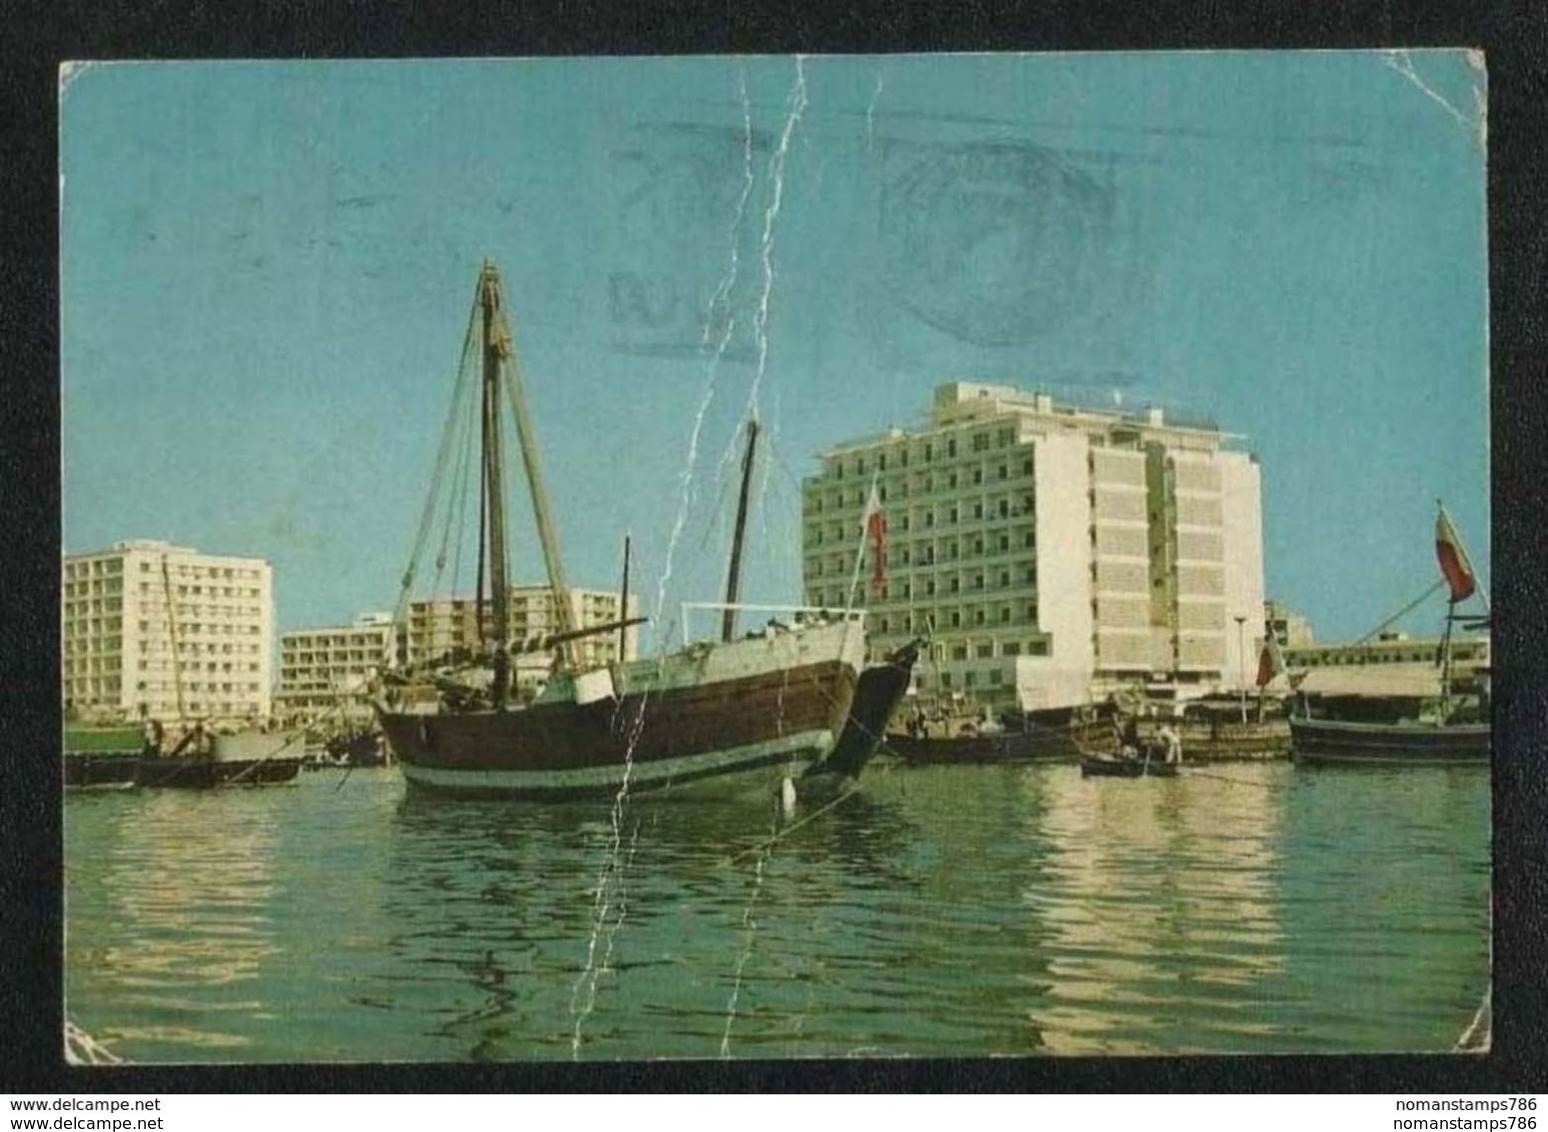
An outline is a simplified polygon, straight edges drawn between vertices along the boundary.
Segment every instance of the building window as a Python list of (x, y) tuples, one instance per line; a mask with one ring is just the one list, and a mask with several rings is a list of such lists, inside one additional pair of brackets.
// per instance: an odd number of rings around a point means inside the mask
[(951, 627), (956, 628), (960, 627), (961, 623), (961, 616), (959, 611), (953, 610), (950, 614), (950, 623)]
[(985, 643), (980, 643), (976, 648), (976, 656), (981, 659), (993, 657), (993, 645), (991, 641)]
[(976, 685), (976, 674), (971, 671), (964, 673), (964, 687), (971, 688)]

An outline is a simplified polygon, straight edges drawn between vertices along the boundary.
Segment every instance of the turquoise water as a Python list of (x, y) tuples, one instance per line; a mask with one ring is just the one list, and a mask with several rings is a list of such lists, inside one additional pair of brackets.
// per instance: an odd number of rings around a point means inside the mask
[(75, 794), (66, 798), (66, 1012), (119, 1056), (142, 1062), (708, 1058), (1449, 1051), (1473, 1018), (1489, 981), (1489, 777), (1486, 769), (1340, 770), (1242, 764), (1193, 769), (1177, 780), (1083, 780), (1074, 766), (1016, 768), (871, 766), (861, 794), (784, 828), (762, 790), (555, 806), (455, 800), (408, 794), (395, 769), (305, 774), (293, 786), (212, 792), (144, 791)]

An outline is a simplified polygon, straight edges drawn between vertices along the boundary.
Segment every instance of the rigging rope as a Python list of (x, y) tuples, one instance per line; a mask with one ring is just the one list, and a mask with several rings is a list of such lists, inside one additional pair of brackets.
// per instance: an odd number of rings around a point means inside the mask
[(1356, 645), (1363, 644), (1376, 636), (1432, 595), (1446, 584), (1446, 579), (1442, 577), (1429, 587), (1418, 597), (1406, 605), (1356, 641)]
[(452, 474), (451, 498), (446, 509), (440, 544), (435, 562), (436, 570), (432, 592), (438, 594), (445, 567), (447, 552), (454, 523), (458, 533), (451, 589), (455, 590), (456, 581), (460, 571), (460, 560), (464, 531), (467, 480), (473, 447), (472, 424), (474, 399), (468, 398), (469, 411), (459, 420), (457, 435), (461, 442), (454, 441), (456, 461)]
[(450, 410), (442, 430), (430, 486), (422, 512), (408, 566), (403, 577), (394, 613), (394, 625), (405, 624), (410, 593), (433, 519), (451, 446), (458, 409), (468, 384), (467, 378), (477, 316), (479, 292), (475, 289), (474, 302), (470, 312)]

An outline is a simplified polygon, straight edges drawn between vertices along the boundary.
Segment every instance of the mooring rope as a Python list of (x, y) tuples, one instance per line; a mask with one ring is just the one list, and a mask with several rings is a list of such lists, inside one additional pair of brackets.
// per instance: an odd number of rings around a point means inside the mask
[(771, 848), (789, 834), (828, 812), (841, 803), (859, 792), (859, 787), (857, 782), (827, 803), (796, 821), (782, 827), (771, 836), (725, 859), (723, 863), (727, 865), (734, 864), (752, 854)]

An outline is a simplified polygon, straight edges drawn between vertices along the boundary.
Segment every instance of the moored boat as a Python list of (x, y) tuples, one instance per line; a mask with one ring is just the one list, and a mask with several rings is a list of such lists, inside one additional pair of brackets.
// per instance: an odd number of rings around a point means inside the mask
[(1456, 623), (1487, 624), (1487, 610), (1482, 618), (1458, 615), (1456, 606), (1476, 594), (1482, 597), (1474, 568), (1444, 506), (1438, 505), (1435, 534), (1436, 553), (1442, 577), (1435, 587), (1448, 586), (1448, 605), (1445, 628), (1437, 658), (1440, 669), (1439, 694), (1434, 700), (1416, 702), (1411, 711), (1391, 713), (1389, 718), (1370, 718), (1376, 713), (1358, 708), (1338, 716), (1316, 716), (1309, 697), (1302, 695), (1289, 721), (1293, 754), (1296, 762), (1313, 765), (1488, 765), (1492, 756), (1492, 730), (1486, 673), (1472, 696), (1458, 695), (1460, 684), (1453, 670), (1451, 644)]
[(138, 760), (144, 744), (141, 728), (133, 726), (88, 726), (71, 724), (64, 729), (63, 772), (63, 785), (71, 789), (125, 787), (133, 784)]
[(880, 662), (866, 667), (860, 676), (850, 712), (834, 749), (819, 763), (808, 769), (808, 773), (832, 772), (856, 778), (869, 760), (888, 740), (886, 728), (907, 691), (921, 642), (915, 641), (899, 649)]
[(1299, 716), (1290, 719), (1296, 761), (1311, 764), (1417, 765), (1481, 764), (1490, 760), (1492, 746), (1491, 725), (1487, 722), (1465, 723), (1409, 721), (1385, 723), (1324, 719)]
[(1179, 769), (1178, 764), (1168, 762), (1161, 756), (1108, 755), (1082, 754), (1079, 759), (1082, 777), (1116, 777), (1127, 778), (1150, 777), (1177, 777)]
[(137, 760), (135, 784), (142, 787), (196, 789), (206, 789), (219, 787), (276, 785), (290, 782), (296, 778), (303, 761), (299, 756), (223, 760), (199, 755), (143, 757)]
[[(469, 329), (482, 360), (481, 414), (479, 600), (480, 639), (472, 663), (456, 672), (394, 674), (374, 706), (387, 742), (411, 787), (545, 799), (672, 787), (696, 780), (746, 775), (759, 771), (793, 774), (833, 753), (850, 715), (864, 659), (864, 615), (856, 610), (832, 616), (811, 608), (746, 606), (738, 601), (740, 560), (757, 434), (756, 421), (750, 421), (725, 602), (719, 640), (697, 641), (665, 655), (585, 668), (573, 645), (588, 634), (622, 630), (640, 618), (617, 623), (578, 629), (573, 618), (497, 270), (486, 261), (479, 278)], [(514, 645), (509, 639), (500, 405), (509, 397), (557, 618), (557, 631), (538, 641)], [(554, 661), (549, 679), (530, 700), (513, 694), (509, 673), (515, 651), (550, 651)], [(738, 613), (755, 609), (785, 616), (741, 637), (735, 632)], [(401, 619), (416, 566), (411, 562), (398, 606)], [(465, 410), (454, 397), (452, 420)]]

